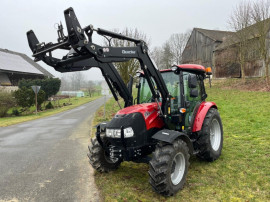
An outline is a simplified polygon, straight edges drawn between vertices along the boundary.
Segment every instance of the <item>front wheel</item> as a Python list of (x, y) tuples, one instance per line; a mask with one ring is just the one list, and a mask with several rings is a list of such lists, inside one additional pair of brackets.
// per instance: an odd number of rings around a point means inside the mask
[(149, 164), (150, 168), (149, 169), (149, 173), (150, 179), (149, 181), (151, 185), (156, 192), (165, 196), (169, 196), (173, 195), (178, 191), (183, 188), (186, 178), (188, 170), (189, 162), (189, 150), (186, 143), (182, 140), (178, 139), (171, 144), (162, 145), (162, 143), (157, 145), (156, 149), (153, 154), (152, 158)]
[(88, 146), (89, 151), (88, 155), (90, 164), (91, 164), (93, 168), (100, 172), (107, 172), (115, 170), (119, 167), (122, 161), (122, 159), (116, 158), (111, 158), (108, 153), (104, 150), (98, 142), (96, 138), (90, 140), (92, 144)]
[(222, 149), (223, 145), (223, 128), (220, 116), (216, 108), (210, 108), (208, 112), (203, 123), (202, 130), (199, 137), (197, 141), (199, 152), (197, 155), (200, 159), (208, 161), (213, 161), (217, 159), (221, 154)]

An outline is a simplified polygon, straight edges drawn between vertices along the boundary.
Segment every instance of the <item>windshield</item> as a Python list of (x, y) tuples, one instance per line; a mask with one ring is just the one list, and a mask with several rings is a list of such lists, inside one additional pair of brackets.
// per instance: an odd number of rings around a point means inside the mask
[[(180, 84), (179, 86), (180, 79), (179, 75), (175, 74), (173, 73), (175, 72), (162, 72), (161, 74), (163, 78), (169, 92), (172, 97), (171, 102), (171, 113), (174, 114), (178, 112), (178, 107), (182, 106), (181, 105), (180, 92)], [(146, 79), (143, 77), (141, 77), (140, 80), (140, 92), (139, 103), (146, 103), (153, 102), (152, 97), (152, 95), (148, 84)]]
[(152, 94), (149, 86), (147, 80), (143, 77), (141, 77), (140, 80), (140, 92), (139, 103), (147, 103), (151, 102)]
[(163, 78), (169, 92), (172, 97), (171, 100), (171, 114), (178, 114), (178, 109), (181, 105), (180, 90), (180, 79), (179, 75), (175, 74), (175, 73), (171, 71), (169, 72), (161, 72), (161, 74)]

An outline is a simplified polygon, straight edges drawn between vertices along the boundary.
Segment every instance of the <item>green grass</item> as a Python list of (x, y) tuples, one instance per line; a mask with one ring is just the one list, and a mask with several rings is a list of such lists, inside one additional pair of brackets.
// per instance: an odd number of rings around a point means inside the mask
[[(58, 101), (52, 101), (52, 104), (58, 108), (56, 108), (44, 111), (38, 112), (37, 116), (36, 114), (35, 116), (35, 108), (34, 106), (30, 108), (30, 114), (13, 117), (8, 117), (0, 118), (0, 127), (3, 127), (15, 124), (40, 118), (48, 116), (74, 108), (94, 100), (100, 97), (101, 96), (97, 96), (93, 97), (87, 97), (77, 98), (75, 97), (64, 99), (59, 100), (59, 105), (58, 105)], [(63, 106), (63, 103), (72, 103), (72, 104), (67, 106)], [(58, 106), (60, 106), (62, 107), (57, 107)], [(43, 108), (43, 103), (42, 106)]]
[[(183, 189), (174, 196), (167, 198), (161, 196), (153, 192), (148, 180), (148, 165), (128, 162), (124, 162), (117, 171), (102, 174), (95, 172), (96, 183), (100, 190), (105, 201), (270, 201), (270, 115), (269, 111), (270, 103), (270, 97), (269, 92), (245, 92), (236, 90), (222, 89), (215, 86), (207, 90), (209, 96), (207, 100), (217, 102), (223, 123), (224, 131), (224, 142), (222, 154), (220, 158), (214, 162), (210, 163), (198, 160), (195, 156), (191, 158), (187, 181)], [(119, 109), (113, 99), (106, 105), (108, 114), (105, 119), (102, 117), (103, 113), (103, 107), (98, 111), (95, 118), (94, 123), (109, 119)]]

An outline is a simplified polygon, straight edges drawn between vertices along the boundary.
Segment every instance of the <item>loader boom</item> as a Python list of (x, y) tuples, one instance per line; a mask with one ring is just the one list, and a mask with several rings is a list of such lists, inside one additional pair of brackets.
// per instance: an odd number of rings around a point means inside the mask
[[(80, 25), (73, 9), (74, 8), (69, 8), (64, 11), (68, 36), (63, 38), (57, 43), (39, 43), (33, 31), (27, 33), (29, 45), (33, 53), (33, 57), (35, 57), (35, 61), (42, 60), (47, 64), (55, 68), (56, 71), (64, 72), (65, 71), (80, 71), (87, 67), (94, 67), (94, 65), (103, 66), (99, 64), (110, 64), (114, 62), (124, 62), (134, 58), (139, 60), (141, 68), (144, 73), (153, 97), (157, 103), (160, 97), (162, 98), (161, 113), (166, 120), (168, 113), (168, 108), (170, 104), (170, 95), (159, 71), (155, 66), (148, 53), (148, 48), (145, 42), (137, 39), (135, 39), (116, 33), (102, 29), (94, 29), (91, 24), (83, 29)], [(129, 41), (136, 43), (134, 47), (113, 47), (101, 46), (92, 42), (92, 37), (93, 31), (100, 35)], [(53, 57), (52, 52), (57, 49), (74, 50), (75, 54), (68, 55), (60, 59)], [(104, 68), (103, 76), (107, 74), (107, 69)], [(152, 79), (154, 80), (155, 84), (153, 83)]]

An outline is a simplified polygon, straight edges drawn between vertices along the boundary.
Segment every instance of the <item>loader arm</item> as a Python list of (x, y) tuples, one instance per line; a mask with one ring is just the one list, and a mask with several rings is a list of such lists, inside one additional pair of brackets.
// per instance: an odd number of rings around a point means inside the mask
[[(51, 54), (40, 57), (46, 64), (53, 67), (57, 71), (62, 72), (66, 72), (83, 71), (88, 70), (93, 67), (97, 67), (101, 70), (102, 74), (110, 89), (115, 100), (118, 102), (118, 97), (116, 91), (117, 91), (119, 95), (123, 98), (125, 103), (124, 107), (132, 105), (133, 98), (120, 76), (115, 67), (112, 63), (101, 63), (92, 58), (85, 59), (75, 52), (67, 56), (62, 59), (54, 58)], [(40, 45), (41, 46), (38, 40), (33, 31), (31, 29), (27, 34), (29, 45), (34, 54)], [(61, 44), (66, 44), (64, 49), (69, 50), (66, 42)], [(59, 42), (57, 45), (53, 45), (54, 48), (56, 46), (60, 47)], [(73, 58), (73, 61), (69, 62), (71, 59), (69, 58)], [(39, 58), (34, 59), (37, 61)], [(62, 61), (65, 60), (65, 62)]]
[[(68, 35), (67, 37), (63, 37), (56, 43), (44, 43), (40, 44), (32, 31), (27, 32), (29, 45), (32, 51), (36, 61), (42, 60), (47, 64), (55, 68), (56, 71), (63, 72), (63, 67), (65, 70), (68, 66), (70, 71), (77, 71), (79, 68), (76, 69), (76, 63), (79, 64), (84, 61), (102, 64), (110, 64), (114, 62), (124, 62), (134, 58), (139, 60), (141, 68), (144, 72), (145, 77), (149, 85), (153, 97), (158, 103), (160, 95), (162, 99), (161, 113), (166, 120), (168, 113), (168, 108), (170, 104), (170, 96), (161, 74), (152, 61), (148, 53), (148, 48), (145, 42), (137, 39), (135, 39), (116, 33), (102, 29), (94, 29), (92, 25), (82, 28), (79, 23), (74, 11), (73, 8), (69, 8), (64, 11)], [(95, 32), (102, 36), (110, 37), (130, 41), (135, 43), (135, 47), (121, 47), (101, 46), (92, 42), (92, 34)], [(57, 49), (74, 50), (77, 54), (68, 55), (60, 59), (52, 57), (52, 52)], [(108, 73), (105, 67), (103, 74), (107, 75)], [(79, 67), (83, 69), (83, 64)], [(152, 78), (155, 82), (155, 85), (152, 81)], [(89, 64), (84, 67), (90, 66)]]

